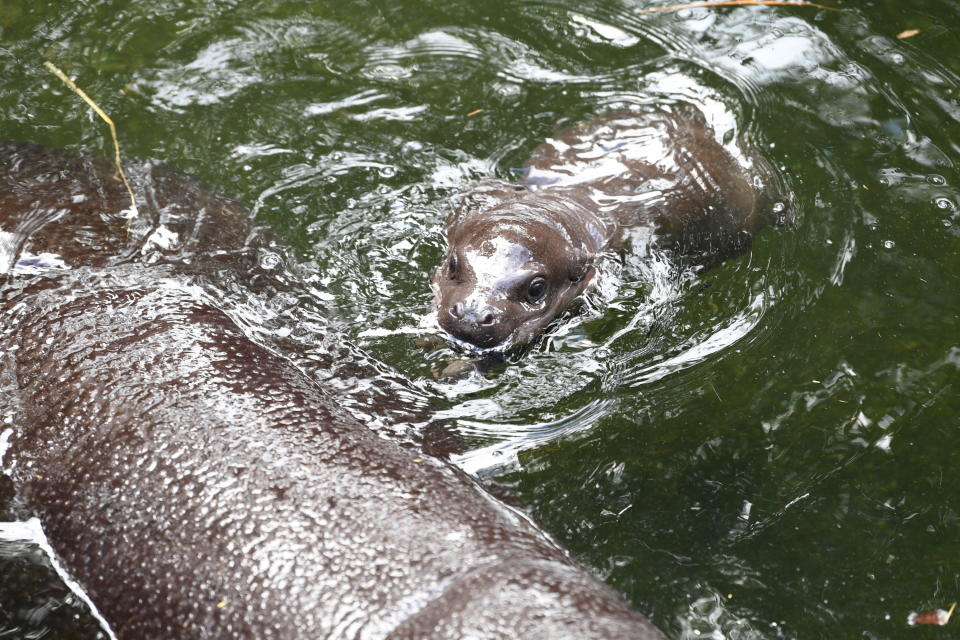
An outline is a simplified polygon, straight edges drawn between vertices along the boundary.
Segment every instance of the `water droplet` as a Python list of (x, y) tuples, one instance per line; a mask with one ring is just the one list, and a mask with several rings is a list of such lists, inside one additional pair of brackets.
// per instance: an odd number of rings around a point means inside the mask
[(883, 244), (884, 248), (889, 249), (891, 249), (895, 247), (895, 242), (892, 240), (884, 240), (882, 244)]
[(942, 210), (952, 210), (956, 208), (953, 202), (947, 198), (943, 197), (939, 197), (934, 200), (937, 207)]

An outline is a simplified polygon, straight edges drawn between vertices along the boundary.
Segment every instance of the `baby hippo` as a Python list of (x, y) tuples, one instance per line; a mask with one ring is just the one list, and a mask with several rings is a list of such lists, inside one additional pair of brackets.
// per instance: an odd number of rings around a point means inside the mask
[(680, 263), (707, 266), (747, 248), (754, 233), (773, 218), (776, 207), (773, 199), (775, 176), (759, 158), (738, 152), (739, 161), (718, 142), (699, 114), (660, 110), (643, 113), (613, 113), (562, 131), (535, 150), (521, 185), (500, 185), (485, 195), (494, 202), (490, 208), (455, 212), (448, 224), (448, 248), (445, 260), (433, 278), (434, 301), (440, 327), (457, 341), (472, 349), (504, 351), (531, 341), (594, 282), (596, 259), (607, 250), (621, 248), (629, 236), (633, 251), (645, 252), (654, 247), (667, 252)]

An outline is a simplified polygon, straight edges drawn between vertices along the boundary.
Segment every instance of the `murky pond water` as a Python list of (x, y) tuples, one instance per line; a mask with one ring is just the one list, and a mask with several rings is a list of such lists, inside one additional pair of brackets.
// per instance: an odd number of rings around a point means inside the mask
[[(0, 2), (0, 136), (101, 154), (111, 152), (105, 129), (40, 63), (51, 59), (74, 77), (117, 120), (126, 156), (163, 161), (246, 203), (292, 247), (304, 293), (224, 301), (248, 312), (253, 330), (278, 331), (304, 348), (292, 352), (308, 370), (314, 322), (358, 345), (432, 409), (432, 433), (448, 434), (458, 464), (481, 477), (500, 497), (522, 506), (674, 638), (903, 638), (908, 612), (946, 606), (960, 597), (960, 474), (951, 449), (960, 414), (960, 60), (960, 6), (948, 0), (860, 5), (839, 11), (761, 6), (642, 12), (654, 5), (641, 1), (385, 2), (26, 2)], [(718, 137), (759, 149), (782, 174), (796, 217), (791, 225), (762, 231), (748, 253), (702, 273), (677, 273), (636, 255), (608, 262), (600, 291), (518, 361), (464, 381), (437, 381), (432, 373), (456, 356), (450, 349), (418, 346), (431, 332), (429, 276), (443, 253), (442, 227), (453, 198), (491, 176), (510, 180), (532, 149), (559, 127), (605, 112), (654, 105), (695, 105), (707, 115)], [(0, 637), (94, 637), (82, 605), (54, 581), (30, 544), (0, 542)]]

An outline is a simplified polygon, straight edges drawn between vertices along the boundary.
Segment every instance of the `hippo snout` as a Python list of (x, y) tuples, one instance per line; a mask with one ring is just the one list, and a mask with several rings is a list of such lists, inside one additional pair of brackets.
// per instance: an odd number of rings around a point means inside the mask
[(465, 322), (473, 325), (484, 326), (492, 326), (496, 321), (497, 315), (492, 307), (478, 307), (474, 305), (467, 305), (461, 302), (454, 305), (449, 312), (455, 321)]
[(503, 311), (488, 304), (473, 302), (461, 301), (448, 307), (445, 313), (442, 309), (438, 319), (442, 328), (456, 338), (482, 348), (490, 348), (498, 345), (505, 341), (510, 332), (510, 328), (503, 322)]

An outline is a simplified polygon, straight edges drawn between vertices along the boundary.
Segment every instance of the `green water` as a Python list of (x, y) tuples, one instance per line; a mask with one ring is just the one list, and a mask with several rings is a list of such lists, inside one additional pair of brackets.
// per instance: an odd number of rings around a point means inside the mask
[[(39, 65), (49, 58), (71, 75), (117, 120), (126, 156), (164, 161), (247, 203), (320, 274), (328, 316), (347, 337), (420, 387), (436, 407), (438, 423), (459, 442), (458, 463), (475, 472), (501, 497), (522, 507), (675, 638), (849, 638), (952, 637), (952, 627), (909, 629), (906, 614), (960, 600), (960, 470), (951, 447), (960, 422), (960, 76), (960, 4), (950, 1), (845, 3), (843, 13), (810, 8), (736, 7), (639, 14), (646, 1), (346, 2), (0, 2), (0, 136), (101, 154), (111, 153), (105, 126)], [(522, 359), (482, 379), (438, 383), (430, 372), (454, 354), (417, 347), (414, 338), (429, 331), (429, 276), (444, 246), (441, 233), (450, 198), (486, 176), (507, 177), (555, 127), (613, 109), (654, 104), (694, 104), (725, 123), (720, 132), (759, 149), (779, 168), (796, 211), (793, 225), (763, 231), (748, 254), (680, 282), (633, 258), (610, 266), (609, 290)], [(89, 624), (69, 622), (77, 603), (34, 576), (20, 579), (37, 610), (11, 612), (0, 605), (0, 634), (17, 627), (54, 637), (89, 637)]]

